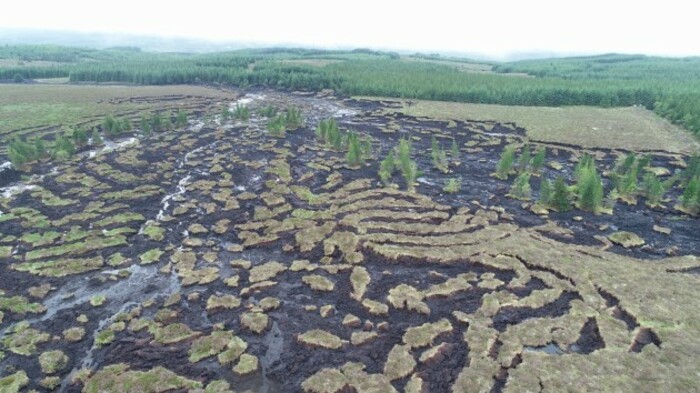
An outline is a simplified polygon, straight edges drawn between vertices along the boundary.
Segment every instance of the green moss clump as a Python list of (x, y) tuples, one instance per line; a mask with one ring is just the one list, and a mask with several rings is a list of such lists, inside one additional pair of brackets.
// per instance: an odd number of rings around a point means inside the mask
[(124, 264), (124, 263), (128, 261), (128, 259), (124, 257), (121, 253), (117, 252), (118, 253), (113, 254), (108, 258), (107, 263), (110, 266), (120, 266)]
[(217, 358), (221, 365), (227, 365), (238, 359), (246, 350), (248, 346), (248, 344), (238, 336), (234, 336), (227, 344), (227, 349), (219, 354)]
[(48, 374), (52, 374), (63, 369), (67, 366), (69, 359), (61, 350), (55, 350), (42, 353), (39, 357), (39, 362), (43, 373)]
[(150, 264), (158, 261), (164, 252), (158, 248), (154, 248), (143, 253), (139, 256), (140, 260), (140, 263), (143, 265)]
[(51, 377), (46, 377), (41, 380), (40, 383), (41, 386), (49, 390), (53, 390), (60, 385), (61, 381), (61, 378), (57, 376), (49, 376)]
[(21, 388), (25, 387), (29, 383), (29, 379), (25, 371), (21, 370), (13, 374), (0, 379), (0, 392), (5, 393), (15, 393), (19, 392)]
[(264, 264), (253, 267), (250, 271), (249, 277), (249, 281), (252, 283), (264, 281), (268, 280), (274, 277), (281, 272), (285, 271), (286, 267), (282, 264), (276, 261), (272, 261)]
[(23, 321), (9, 328), (2, 342), (5, 348), (14, 353), (25, 356), (29, 356), (36, 352), (38, 344), (42, 344), (50, 340), (50, 335), (35, 329), (31, 328), (29, 322)]
[[(232, 350), (239, 353), (234, 357), (238, 358), (245, 350), (248, 346), (239, 338), (234, 336), (232, 332), (228, 331), (213, 331), (211, 335), (198, 338), (192, 344), (189, 351), (189, 360), (193, 363), (200, 361), (202, 359), (222, 353), (225, 350)], [(230, 357), (234, 353), (229, 353), (224, 356)]]
[(411, 348), (417, 348), (431, 345), (438, 336), (445, 333), (451, 332), (453, 328), (448, 319), (442, 319), (434, 323), (426, 323), (420, 326), (408, 328), (403, 337), (403, 343), (408, 345)]
[(405, 377), (411, 374), (416, 365), (416, 361), (409, 351), (410, 347), (396, 344), (389, 353), (387, 360), (384, 366), (384, 373), (391, 381)]
[(389, 310), (387, 305), (383, 303), (374, 300), (368, 299), (363, 299), (362, 304), (367, 310), (370, 314), (375, 315), (387, 315)]
[(18, 314), (23, 315), (27, 313), (43, 313), (46, 309), (42, 304), (38, 303), (30, 303), (26, 297), (20, 296), (14, 296), (12, 297), (0, 297), (0, 310), (5, 311), (9, 311)]
[(157, 241), (162, 241), (164, 237), (165, 231), (165, 229), (159, 226), (155, 225), (148, 225), (143, 229), (143, 234), (148, 237), (152, 240)]
[(300, 343), (315, 347), (319, 347), (329, 349), (338, 349), (343, 346), (343, 341), (335, 335), (324, 330), (316, 329), (305, 332), (297, 336), (297, 339)]
[(638, 247), (645, 244), (645, 241), (635, 233), (624, 231), (620, 231), (609, 235), (608, 238), (614, 243), (622, 246), (626, 248)]
[(155, 341), (161, 344), (171, 344), (189, 339), (201, 335), (201, 333), (192, 331), (187, 325), (180, 323), (175, 323), (162, 327), (157, 327), (153, 333)]
[(90, 302), (90, 304), (94, 307), (98, 307), (104, 304), (106, 300), (106, 296), (102, 294), (101, 294), (91, 297)]
[(307, 392), (318, 393), (339, 392), (346, 388), (349, 382), (347, 377), (339, 370), (335, 369), (324, 368), (305, 380), (302, 384), (302, 388)]
[(12, 246), (0, 246), (0, 258), (9, 258), (12, 256), (12, 252), (13, 248)]
[(41, 262), (30, 262), (14, 265), (12, 265), (12, 269), (19, 271), (47, 277), (64, 277), (69, 275), (85, 273), (86, 272), (103, 268), (104, 262), (101, 256), (96, 257), (83, 259), (62, 259), (53, 261)]
[(62, 332), (65, 339), (66, 340), (70, 342), (78, 342), (82, 340), (84, 338), (85, 334), (85, 329), (81, 327), (73, 327), (75, 328), (70, 328)]
[(49, 245), (53, 243), (61, 237), (61, 233), (54, 231), (41, 232), (43, 233), (38, 232), (28, 233), (25, 234), (19, 239), (24, 242), (30, 243), (32, 247), (39, 247)]
[(246, 375), (254, 372), (258, 370), (259, 364), (258, 358), (256, 356), (248, 354), (242, 354), (239, 359), (239, 361), (237, 365), (233, 367), (233, 370), (236, 375)]
[(55, 257), (82, 255), (88, 252), (121, 245), (126, 245), (127, 241), (125, 237), (121, 235), (117, 236), (111, 237), (96, 236), (91, 238), (88, 238), (81, 242), (69, 243), (53, 247), (34, 250), (30, 251), (25, 254), (25, 260), (32, 260)]
[(174, 390), (200, 389), (203, 387), (201, 383), (184, 378), (165, 368), (161, 367), (157, 367), (147, 371), (134, 371), (130, 370), (128, 365), (121, 363), (105, 367), (97, 372), (85, 382), (83, 392), (88, 393), (119, 393), (142, 392), (164, 392)]
[(227, 294), (222, 296), (214, 295), (210, 296), (207, 301), (206, 310), (211, 311), (222, 309), (231, 309), (239, 307), (241, 304), (241, 299), (233, 295)]
[(303, 277), (302, 280), (305, 284), (309, 285), (312, 289), (320, 291), (332, 291), (334, 288), (334, 283), (328, 279), (322, 276), (313, 274), (315, 275), (308, 275)]
[(110, 329), (106, 329), (101, 331), (95, 336), (95, 345), (99, 347), (105, 346), (113, 342), (115, 338), (115, 332)]
[(422, 300), (426, 297), (424, 293), (411, 286), (405, 284), (401, 284), (396, 287), (389, 290), (389, 294), (387, 297), (387, 301), (394, 307), (398, 309), (405, 309), (418, 312), (425, 314), (430, 314), (430, 307)]
[(353, 292), (351, 295), (354, 299), (360, 301), (363, 297), (366, 291), (367, 287), (371, 280), (370, 275), (364, 267), (356, 266), (353, 270), (350, 276), (351, 283), (353, 288)]
[(241, 324), (248, 329), (258, 334), (259, 334), (266, 330), (269, 324), (269, 318), (266, 313), (256, 312), (247, 312), (240, 315)]

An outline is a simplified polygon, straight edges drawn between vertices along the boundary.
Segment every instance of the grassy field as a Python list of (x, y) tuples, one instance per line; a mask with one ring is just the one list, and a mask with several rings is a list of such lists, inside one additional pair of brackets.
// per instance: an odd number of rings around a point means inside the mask
[(322, 67), (326, 66), (330, 64), (340, 63), (345, 60), (331, 59), (285, 59), (283, 60), (278, 60), (279, 63), (293, 65), (306, 65)]
[(443, 65), (465, 72), (482, 73), (493, 73), (493, 66), (489, 64), (477, 63), (461, 62), (445, 60), (427, 59), (420, 58), (414, 57), (402, 57), (401, 60), (408, 62), (419, 62)]
[[(402, 109), (387, 109), (391, 111), (398, 111), (411, 115), (445, 119), (510, 122), (526, 129), (529, 136), (533, 141), (540, 141), (576, 145), (589, 148), (606, 148), (644, 151), (649, 150), (662, 150), (674, 153), (690, 153), (700, 151), (700, 143), (688, 132), (659, 117), (652, 112), (639, 107), (607, 108), (584, 107), (580, 106), (555, 108), (493, 105), (412, 100), (404, 102)], [(360, 97), (367, 99), (378, 99), (370, 97)]]
[(4, 139), (16, 135), (38, 135), (48, 131), (49, 127), (67, 127), (79, 123), (99, 123), (108, 113), (138, 119), (141, 113), (156, 110), (174, 111), (181, 109), (188, 112), (201, 110), (221, 99), (233, 97), (231, 93), (210, 88), (195, 86), (137, 86), (48, 84), (8, 84), (0, 85), (0, 136)]

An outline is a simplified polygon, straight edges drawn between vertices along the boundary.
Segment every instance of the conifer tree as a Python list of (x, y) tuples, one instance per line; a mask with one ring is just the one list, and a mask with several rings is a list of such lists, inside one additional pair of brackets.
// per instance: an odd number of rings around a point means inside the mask
[(46, 157), (49, 153), (47, 149), (44, 141), (41, 137), (37, 137), (34, 142), (34, 155), (37, 159), (41, 159)]
[(382, 182), (385, 186), (390, 184), (393, 173), (395, 169), (394, 151), (392, 149), (387, 155), (385, 159), (381, 161), (380, 165), (379, 176)]
[(529, 200), (531, 197), (531, 187), (529, 182), (531, 175), (527, 172), (523, 172), (516, 178), (510, 190), (509, 195), (514, 198), (521, 200)]
[(100, 133), (99, 132), (96, 128), (93, 128), (91, 135), (91, 142), (93, 146), (100, 146), (104, 144), (103, 138), (102, 138)]
[(346, 155), (346, 160), (349, 166), (354, 167), (360, 167), (363, 163), (363, 156), (358, 136), (355, 132), (350, 132), (348, 136), (348, 151)]
[(453, 163), (459, 163), (460, 161), (460, 150), (458, 145), (456, 141), (456, 139), (452, 139), (452, 141), (450, 151), (451, 159)]
[(683, 193), (681, 197), (681, 205), (684, 209), (692, 214), (696, 214), (700, 208), (700, 177), (696, 176), (689, 181), (685, 188)]
[(399, 142), (398, 153), (399, 168), (406, 182), (409, 193), (415, 191), (415, 182), (418, 176), (417, 164), (411, 159), (411, 144), (409, 140), (405, 139), (401, 139)]
[(581, 209), (593, 212), (597, 212), (601, 208), (603, 197), (603, 186), (599, 175), (594, 164), (581, 169), (578, 180), (578, 185), (577, 189), (578, 195), (578, 204)]
[(569, 190), (564, 178), (560, 176), (555, 180), (554, 187), (550, 206), (557, 211), (562, 212), (569, 211), (571, 208), (571, 199)]
[(543, 177), (542, 176), (540, 186), (539, 197), (538, 201), (541, 205), (545, 206), (549, 206), (552, 201), (552, 185), (550, 180)]
[(184, 111), (180, 110), (178, 110), (176, 117), (176, 127), (178, 128), (182, 128), (186, 126), (187, 124), (188, 118), (187, 120), (187, 115)]
[(531, 152), (529, 144), (525, 144), (522, 149), (521, 155), (520, 155), (518, 163), (518, 172), (522, 173), (526, 171), (527, 171), (529, 165), (531, 160)]
[(535, 155), (532, 159), (532, 169), (533, 173), (539, 173), (542, 169), (544, 166), (546, 159), (546, 148), (544, 147), (540, 147)]
[(152, 130), (151, 126), (151, 122), (145, 114), (143, 114), (140, 121), (140, 126), (141, 130), (144, 135), (150, 135)]
[(512, 169), (513, 164), (515, 155), (515, 146), (510, 145), (506, 147), (502, 153), (499, 161), (497, 165), (497, 168), (495, 176), (502, 180), (506, 180), (509, 176)]

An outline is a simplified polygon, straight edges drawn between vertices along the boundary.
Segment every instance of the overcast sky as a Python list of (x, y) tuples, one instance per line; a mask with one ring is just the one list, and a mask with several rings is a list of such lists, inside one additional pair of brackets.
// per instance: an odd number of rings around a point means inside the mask
[(601, 0), (567, 1), (522, 0), (518, 1), (488, 0), (467, 1), (461, 0), (400, 1), (364, 0), (332, 1), (291, 0), (287, 1), (254, 0), (236, 1), (197, 0), (193, 1), (129, 0), (110, 1), (86, 0), (13, 0), (4, 2), (0, 16), (0, 27), (20, 28), (58, 29), (89, 32), (113, 32), (165, 36), (193, 37), (221, 41), (253, 42), (260, 44), (284, 43), (328, 47), (366, 47), (403, 50), (480, 53), (495, 57), (521, 52), (603, 53), (612, 52), (669, 55), (700, 55), (700, 42), (697, 25), (698, 13), (692, 1), (667, 0), (658, 2)]

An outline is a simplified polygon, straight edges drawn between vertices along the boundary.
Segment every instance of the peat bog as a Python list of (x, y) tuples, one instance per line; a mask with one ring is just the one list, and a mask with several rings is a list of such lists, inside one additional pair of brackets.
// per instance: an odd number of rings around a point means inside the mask
[[(129, 391), (389, 392), (536, 391), (688, 391), (700, 383), (696, 362), (700, 349), (698, 219), (671, 208), (681, 191), (671, 190), (664, 208), (616, 203), (612, 216), (576, 211), (535, 215), (529, 203), (507, 197), (511, 183), (491, 176), (504, 147), (527, 140), (526, 131), (515, 124), (418, 118), (385, 110), (401, 103), (337, 97), (327, 93), (300, 93), (257, 90), (232, 92), (239, 97), (222, 105), (246, 105), (252, 114), (248, 120), (194, 119), (183, 129), (153, 134), (112, 149), (79, 155), (67, 161), (38, 163), (31, 180), (5, 179), (0, 206), (0, 391), (124, 392)], [(372, 144), (366, 163), (355, 169), (346, 165), (345, 152), (335, 151), (315, 137), (316, 124), (332, 116), (343, 130), (352, 129)], [(622, 151), (543, 144), (549, 151), (542, 177), (570, 176), (583, 153), (593, 154), (602, 167), (610, 170)], [(409, 139), (420, 174), (413, 193), (396, 173), (386, 187), (378, 179), (379, 163), (404, 138)], [(257, 112), (269, 106), (300, 109), (303, 125), (274, 137), (267, 129), (269, 119)], [(445, 174), (431, 165), (431, 138), (447, 149), (454, 138), (460, 153)], [(677, 153), (653, 152), (651, 167), (682, 168), (687, 157)], [(607, 239), (618, 231), (634, 232), (645, 244), (628, 249)], [(448, 179), (461, 176), (461, 189), (454, 194), (442, 191)]]

